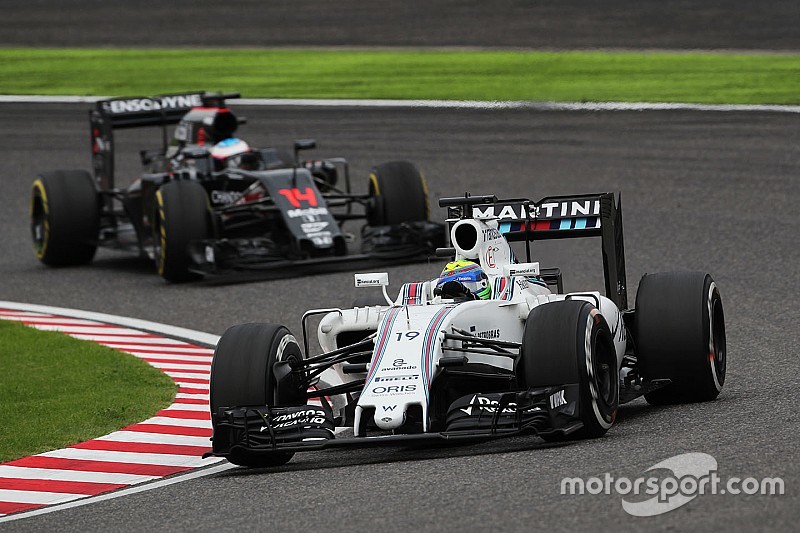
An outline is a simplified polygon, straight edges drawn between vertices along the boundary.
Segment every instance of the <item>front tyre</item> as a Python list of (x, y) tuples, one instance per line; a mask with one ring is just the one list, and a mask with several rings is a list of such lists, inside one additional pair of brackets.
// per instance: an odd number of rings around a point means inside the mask
[(198, 183), (191, 181), (171, 181), (160, 187), (156, 194), (157, 207), (153, 221), (156, 265), (158, 273), (166, 280), (172, 282), (181, 282), (199, 279), (202, 275), (189, 271), (190, 267), (193, 263), (188, 249), (191, 242), (209, 238), (212, 233), (211, 214), (206, 190)]
[[(612, 425), (615, 419), (619, 401), (617, 355), (609, 327), (605, 319), (593, 305), (583, 300), (565, 300), (540, 305), (531, 310), (525, 325), (522, 347), (522, 368), (518, 370), (527, 388), (550, 387), (571, 384), (579, 384), (578, 416), (584, 427), (566, 436), (567, 439), (593, 438), (604, 435)], [(546, 440), (561, 440), (560, 436), (542, 436)]]
[[(275, 362), (302, 359), (302, 353), (296, 340), (284, 326), (273, 324), (253, 323), (233, 326), (224, 333), (217, 345), (212, 363), (210, 382), (210, 400), (212, 427), (217, 424), (217, 411), (221, 407), (260, 406), (282, 407), (304, 405), (307, 399), (301, 386), (293, 387), (279, 386), (273, 372)], [(293, 452), (274, 453), (266, 455), (237, 450), (228, 457), (228, 461), (241, 466), (256, 467), (279, 466), (288, 462), (294, 456)]]
[(719, 394), (725, 381), (727, 361), (724, 315), (720, 293), (711, 275), (700, 272), (666, 272), (646, 275), (641, 279), (636, 297), (635, 326), (638, 364), (642, 377), (649, 379), (669, 378), (672, 384), (645, 395), (646, 400), (653, 405), (707, 401), (715, 399)]
[(60, 170), (41, 173), (33, 183), (30, 214), (31, 218), (31, 228), (35, 254), (42, 263), (51, 266), (61, 266), (78, 265), (89, 263), (95, 255), (98, 244), (100, 213), (100, 201), (94, 180), (88, 172), (80, 170)]
[(397, 225), (406, 222), (427, 221), (429, 214), (427, 191), (427, 186), (424, 178), (412, 163), (405, 161), (393, 161), (378, 165), (371, 170), (369, 185), (369, 193), (373, 200), (373, 205), (368, 211), (367, 215), (369, 226)]

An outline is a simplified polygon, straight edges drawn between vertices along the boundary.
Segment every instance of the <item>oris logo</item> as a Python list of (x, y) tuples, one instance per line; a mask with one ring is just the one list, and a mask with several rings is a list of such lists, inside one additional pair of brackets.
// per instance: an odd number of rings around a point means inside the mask
[(415, 383), (410, 385), (402, 385), (380, 386), (373, 387), (371, 392), (376, 395), (385, 394), (401, 394), (415, 392), (417, 387)]

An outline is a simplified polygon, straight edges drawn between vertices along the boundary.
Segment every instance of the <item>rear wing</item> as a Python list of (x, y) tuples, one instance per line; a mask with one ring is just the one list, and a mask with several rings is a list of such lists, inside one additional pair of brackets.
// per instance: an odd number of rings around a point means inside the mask
[(527, 261), (531, 262), (530, 251), (530, 242), (538, 240), (592, 237), (601, 237), (606, 295), (622, 310), (627, 309), (627, 294), (621, 197), (615, 197), (614, 193), (600, 193), (596, 194), (546, 197), (537, 202), (527, 199), (509, 199), (499, 200), (494, 196), (469, 196), (440, 199), (439, 206), (448, 208), (448, 222), (466, 218), (498, 220), (499, 230), (509, 242), (525, 241)]
[(162, 141), (165, 150), (167, 145), (166, 126), (178, 123), (187, 112), (196, 107), (223, 107), (225, 99), (238, 98), (239, 93), (207, 93), (202, 91), (188, 93), (172, 94), (149, 97), (129, 97), (115, 98), (98, 101), (95, 108), (89, 111), (92, 158), (92, 162), (96, 181), (101, 190), (113, 189), (114, 185), (114, 147), (113, 130), (118, 129), (153, 126), (162, 126)]

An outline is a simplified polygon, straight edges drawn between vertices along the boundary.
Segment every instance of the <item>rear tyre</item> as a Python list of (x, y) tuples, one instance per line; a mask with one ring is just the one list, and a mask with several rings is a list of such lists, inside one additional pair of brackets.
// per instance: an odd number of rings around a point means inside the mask
[(373, 199), (373, 206), (368, 210), (367, 217), (369, 225), (374, 226), (394, 225), (406, 222), (427, 221), (429, 214), (427, 191), (427, 186), (424, 178), (412, 163), (405, 161), (394, 161), (381, 164), (373, 168), (370, 174), (369, 193)]
[(619, 399), (617, 357), (611, 333), (606, 321), (592, 304), (579, 300), (566, 300), (539, 305), (531, 310), (525, 325), (522, 347), (522, 369), (517, 370), (528, 388), (555, 386), (579, 383), (579, 397), (578, 414), (584, 427), (564, 437), (558, 436), (542, 436), (546, 440), (550, 441), (600, 437), (606, 433), (615, 420)]
[(88, 172), (80, 170), (59, 170), (40, 174), (33, 183), (31, 205), (31, 228), (35, 254), (41, 262), (50, 266), (62, 266), (86, 264), (92, 260), (96, 252), (98, 244), (100, 212), (99, 197), (94, 180)]
[(719, 395), (725, 380), (727, 361), (724, 316), (721, 295), (711, 275), (700, 272), (667, 272), (646, 275), (641, 279), (636, 297), (635, 326), (638, 364), (642, 377), (648, 379), (669, 378), (672, 384), (645, 395), (646, 401), (656, 405), (714, 400)]
[(153, 218), (154, 226), (155, 259), (158, 273), (166, 280), (172, 282), (182, 282), (200, 279), (202, 275), (188, 271), (192, 263), (188, 245), (193, 241), (208, 239), (212, 234), (212, 225), (210, 207), (205, 189), (198, 183), (191, 181), (172, 181), (160, 187), (156, 194), (157, 208)]
[[(267, 405), (278, 407), (302, 405), (306, 403), (305, 391), (299, 387), (279, 388), (273, 372), (275, 362), (302, 358), (301, 350), (296, 340), (284, 326), (273, 324), (252, 323), (233, 326), (224, 333), (217, 345), (212, 363), (210, 383), (210, 401), (212, 425), (217, 423), (217, 411), (220, 407), (261, 406)], [(251, 467), (281, 466), (293, 458), (294, 452), (276, 453), (264, 455), (238, 451), (227, 458), (234, 464)]]

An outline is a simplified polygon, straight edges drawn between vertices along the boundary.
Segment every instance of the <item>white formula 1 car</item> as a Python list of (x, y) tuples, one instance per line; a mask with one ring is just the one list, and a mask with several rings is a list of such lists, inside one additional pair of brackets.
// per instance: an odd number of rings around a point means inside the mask
[[(403, 285), (396, 299), (387, 296), (388, 274), (356, 274), (355, 286), (380, 287), (384, 298), (360, 303), (350, 309), (314, 309), (303, 314), (303, 348), (285, 327), (273, 324), (244, 324), (228, 328), (217, 346), (212, 365), (210, 393), (213, 454), (245, 466), (274, 466), (286, 463), (295, 452), (341, 446), (361, 446), (489, 439), (529, 433), (550, 441), (601, 436), (613, 426), (619, 405), (643, 395), (652, 404), (710, 401), (720, 393), (726, 373), (726, 346), (723, 308), (719, 290), (710, 275), (698, 272), (645, 274), (638, 287), (635, 310), (627, 307), (621, 205), (612, 193), (527, 200), (499, 200), (493, 196), (469, 196), (440, 199), (440, 206), (447, 207), (452, 248), (439, 250), (463, 266), (450, 276)], [(529, 258), (531, 240), (601, 236), (606, 291), (563, 293), (560, 269), (542, 268)], [(321, 315), (317, 335), (323, 354), (308, 354), (308, 318)], [(525, 241), (526, 262), (517, 262), (509, 242)], [(482, 284), (479, 298), (469, 285), (477, 279)]]

